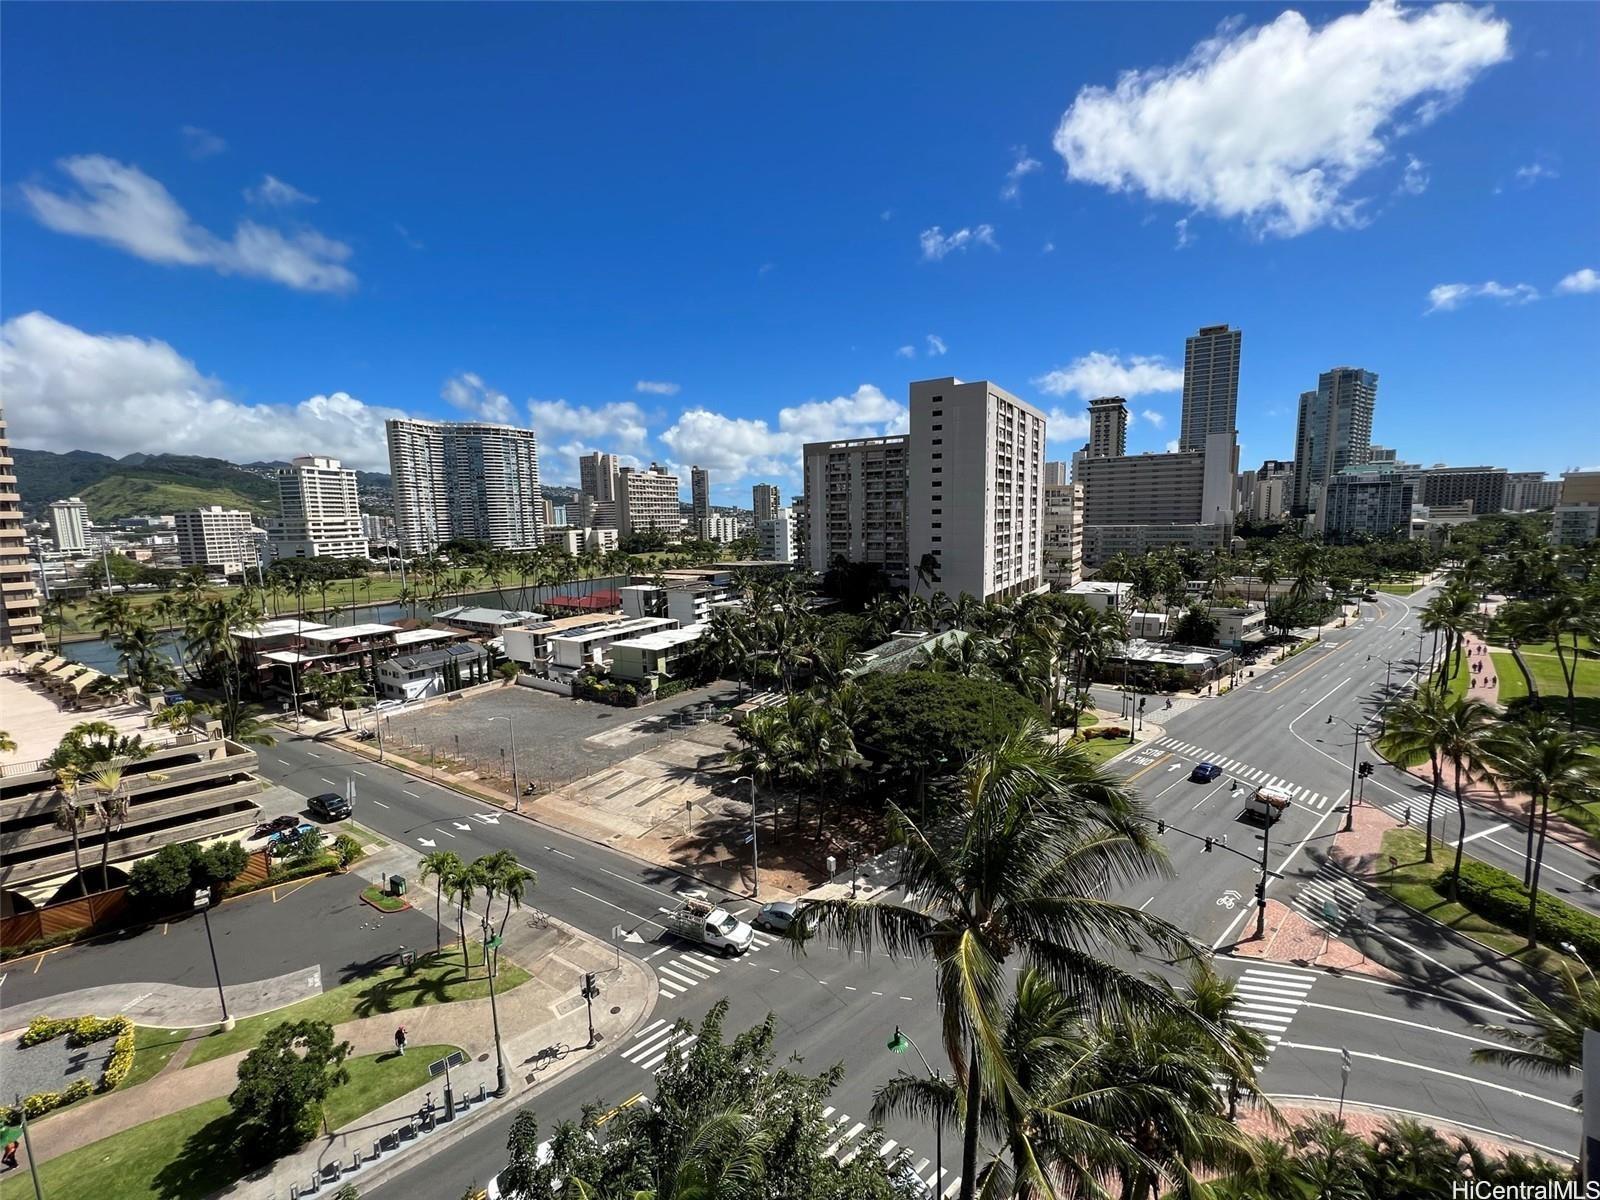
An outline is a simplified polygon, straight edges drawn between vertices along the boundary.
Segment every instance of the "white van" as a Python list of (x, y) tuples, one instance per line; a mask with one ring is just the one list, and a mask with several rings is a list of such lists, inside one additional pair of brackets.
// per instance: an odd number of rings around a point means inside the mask
[(1265, 823), (1275, 823), (1291, 805), (1291, 799), (1283, 791), (1264, 786), (1257, 788), (1245, 801), (1245, 812)]

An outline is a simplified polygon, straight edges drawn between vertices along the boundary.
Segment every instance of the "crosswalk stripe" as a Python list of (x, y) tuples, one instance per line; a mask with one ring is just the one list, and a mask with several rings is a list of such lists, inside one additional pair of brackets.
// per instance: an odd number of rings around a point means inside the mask
[(651, 1033), (647, 1036), (643, 1035), (632, 1045), (620, 1052), (622, 1057), (631, 1061), (647, 1056), (655, 1047), (656, 1043), (670, 1035), (673, 1030), (674, 1026), (664, 1026)]
[(721, 969), (709, 955), (699, 951), (692, 951), (687, 957), (693, 960), (697, 966), (702, 967), (714, 974), (720, 973)]
[(687, 988), (697, 986), (702, 980), (684, 972), (678, 971), (667, 965), (657, 967), (658, 973), (681, 988)]
[(883, 1143), (878, 1152), (880, 1156), (887, 1158), (892, 1152), (895, 1146), (899, 1144), (893, 1139), (888, 1139)]

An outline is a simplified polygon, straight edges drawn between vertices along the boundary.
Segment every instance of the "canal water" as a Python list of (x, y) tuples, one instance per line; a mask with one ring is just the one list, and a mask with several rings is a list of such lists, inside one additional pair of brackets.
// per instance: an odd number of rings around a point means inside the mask
[[(342, 606), (330, 621), (322, 622), (333, 626), (367, 623), (391, 624), (404, 619), (428, 620), (433, 614), (427, 606), (385, 602), (354, 607)], [(611, 576), (538, 587), (529, 586), (526, 593), (531, 611), (539, 611), (541, 605), (557, 594), (589, 595), (595, 592), (625, 586), (631, 582), (630, 576)], [(97, 639), (63, 643), (61, 657), (84, 663), (110, 675), (120, 671), (117, 652), (106, 636)], [(497, 608), (516, 608), (523, 601), (524, 593), (513, 581), (501, 591), (493, 590), (466, 593), (458, 603), (455, 599), (433, 612), (461, 604)], [(169, 658), (178, 661), (177, 634), (170, 634), (162, 639), (162, 646)], [(329, 587), (329, 602), (338, 603), (338, 588)], [(320, 595), (314, 592), (307, 595), (307, 603), (320, 602)], [(308, 612), (307, 620), (322, 621), (314, 612)], [(281, 615), (292, 616), (294, 611), (288, 608)]]

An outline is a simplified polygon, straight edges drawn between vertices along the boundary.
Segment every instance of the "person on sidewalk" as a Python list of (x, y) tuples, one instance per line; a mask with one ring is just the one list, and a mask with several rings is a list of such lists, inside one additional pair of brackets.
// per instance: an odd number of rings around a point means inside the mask
[(397, 1028), (394, 1035), (395, 1046), (397, 1054), (403, 1056), (405, 1052), (407, 1043), (407, 1032), (403, 1025)]
[(3, 1154), (0, 1154), (0, 1166), (3, 1166), (3, 1170), (8, 1171), (18, 1168), (17, 1154), (19, 1146), (18, 1141), (12, 1140), (5, 1145)]

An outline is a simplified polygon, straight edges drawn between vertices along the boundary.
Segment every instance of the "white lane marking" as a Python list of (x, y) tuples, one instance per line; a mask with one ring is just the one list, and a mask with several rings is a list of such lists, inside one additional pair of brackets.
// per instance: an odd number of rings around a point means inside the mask
[(366, 778), (366, 773), (358, 769), (351, 768), (352, 774)]
[[(1355, 1050), (1348, 1050), (1351, 1057), (1383, 1062), (1464, 1082), (1470, 1085), (1488, 1088), (1555, 1107), (1576, 1114), (1580, 1109), (1547, 1097), (1524, 1092), (1507, 1086), (1411, 1061), (1391, 1058), (1380, 1054)], [(1296, 1043), (1284, 1041), (1279, 1044), (1289, 1049), (1331, 1053), (1345, 1053), (1344, 1047)]]
[(1403, 1025), (1488, 1046), (1501, 1046), (1503, 1043), (1493, 1041), (1423, 1023), (1362, 1010), (1356, 1010), (1317, 1002), (1307, 1001), (1305, 1007), (1325, 1010), (1353, 1016)]
[(435, 831), (453, 839), (457, 836), (456, 835), (445, 830), (435, 827)]
[(321, 777), (323, 782), (335, 787), (338, 785), (335, 782), (325, 777)]
[(388, 809), (390, 806), (379, 800), (374, 799), (370, 802), (382, 808)]
[(550, 846), (544, 847), (548, 851), (575, 861), (576, 856)]
[(1511, 827), (1508, 821), (1471, 834), (1462, 839), (1462, 843), (1469, 843), (1478, 839), (1501, 831)]

